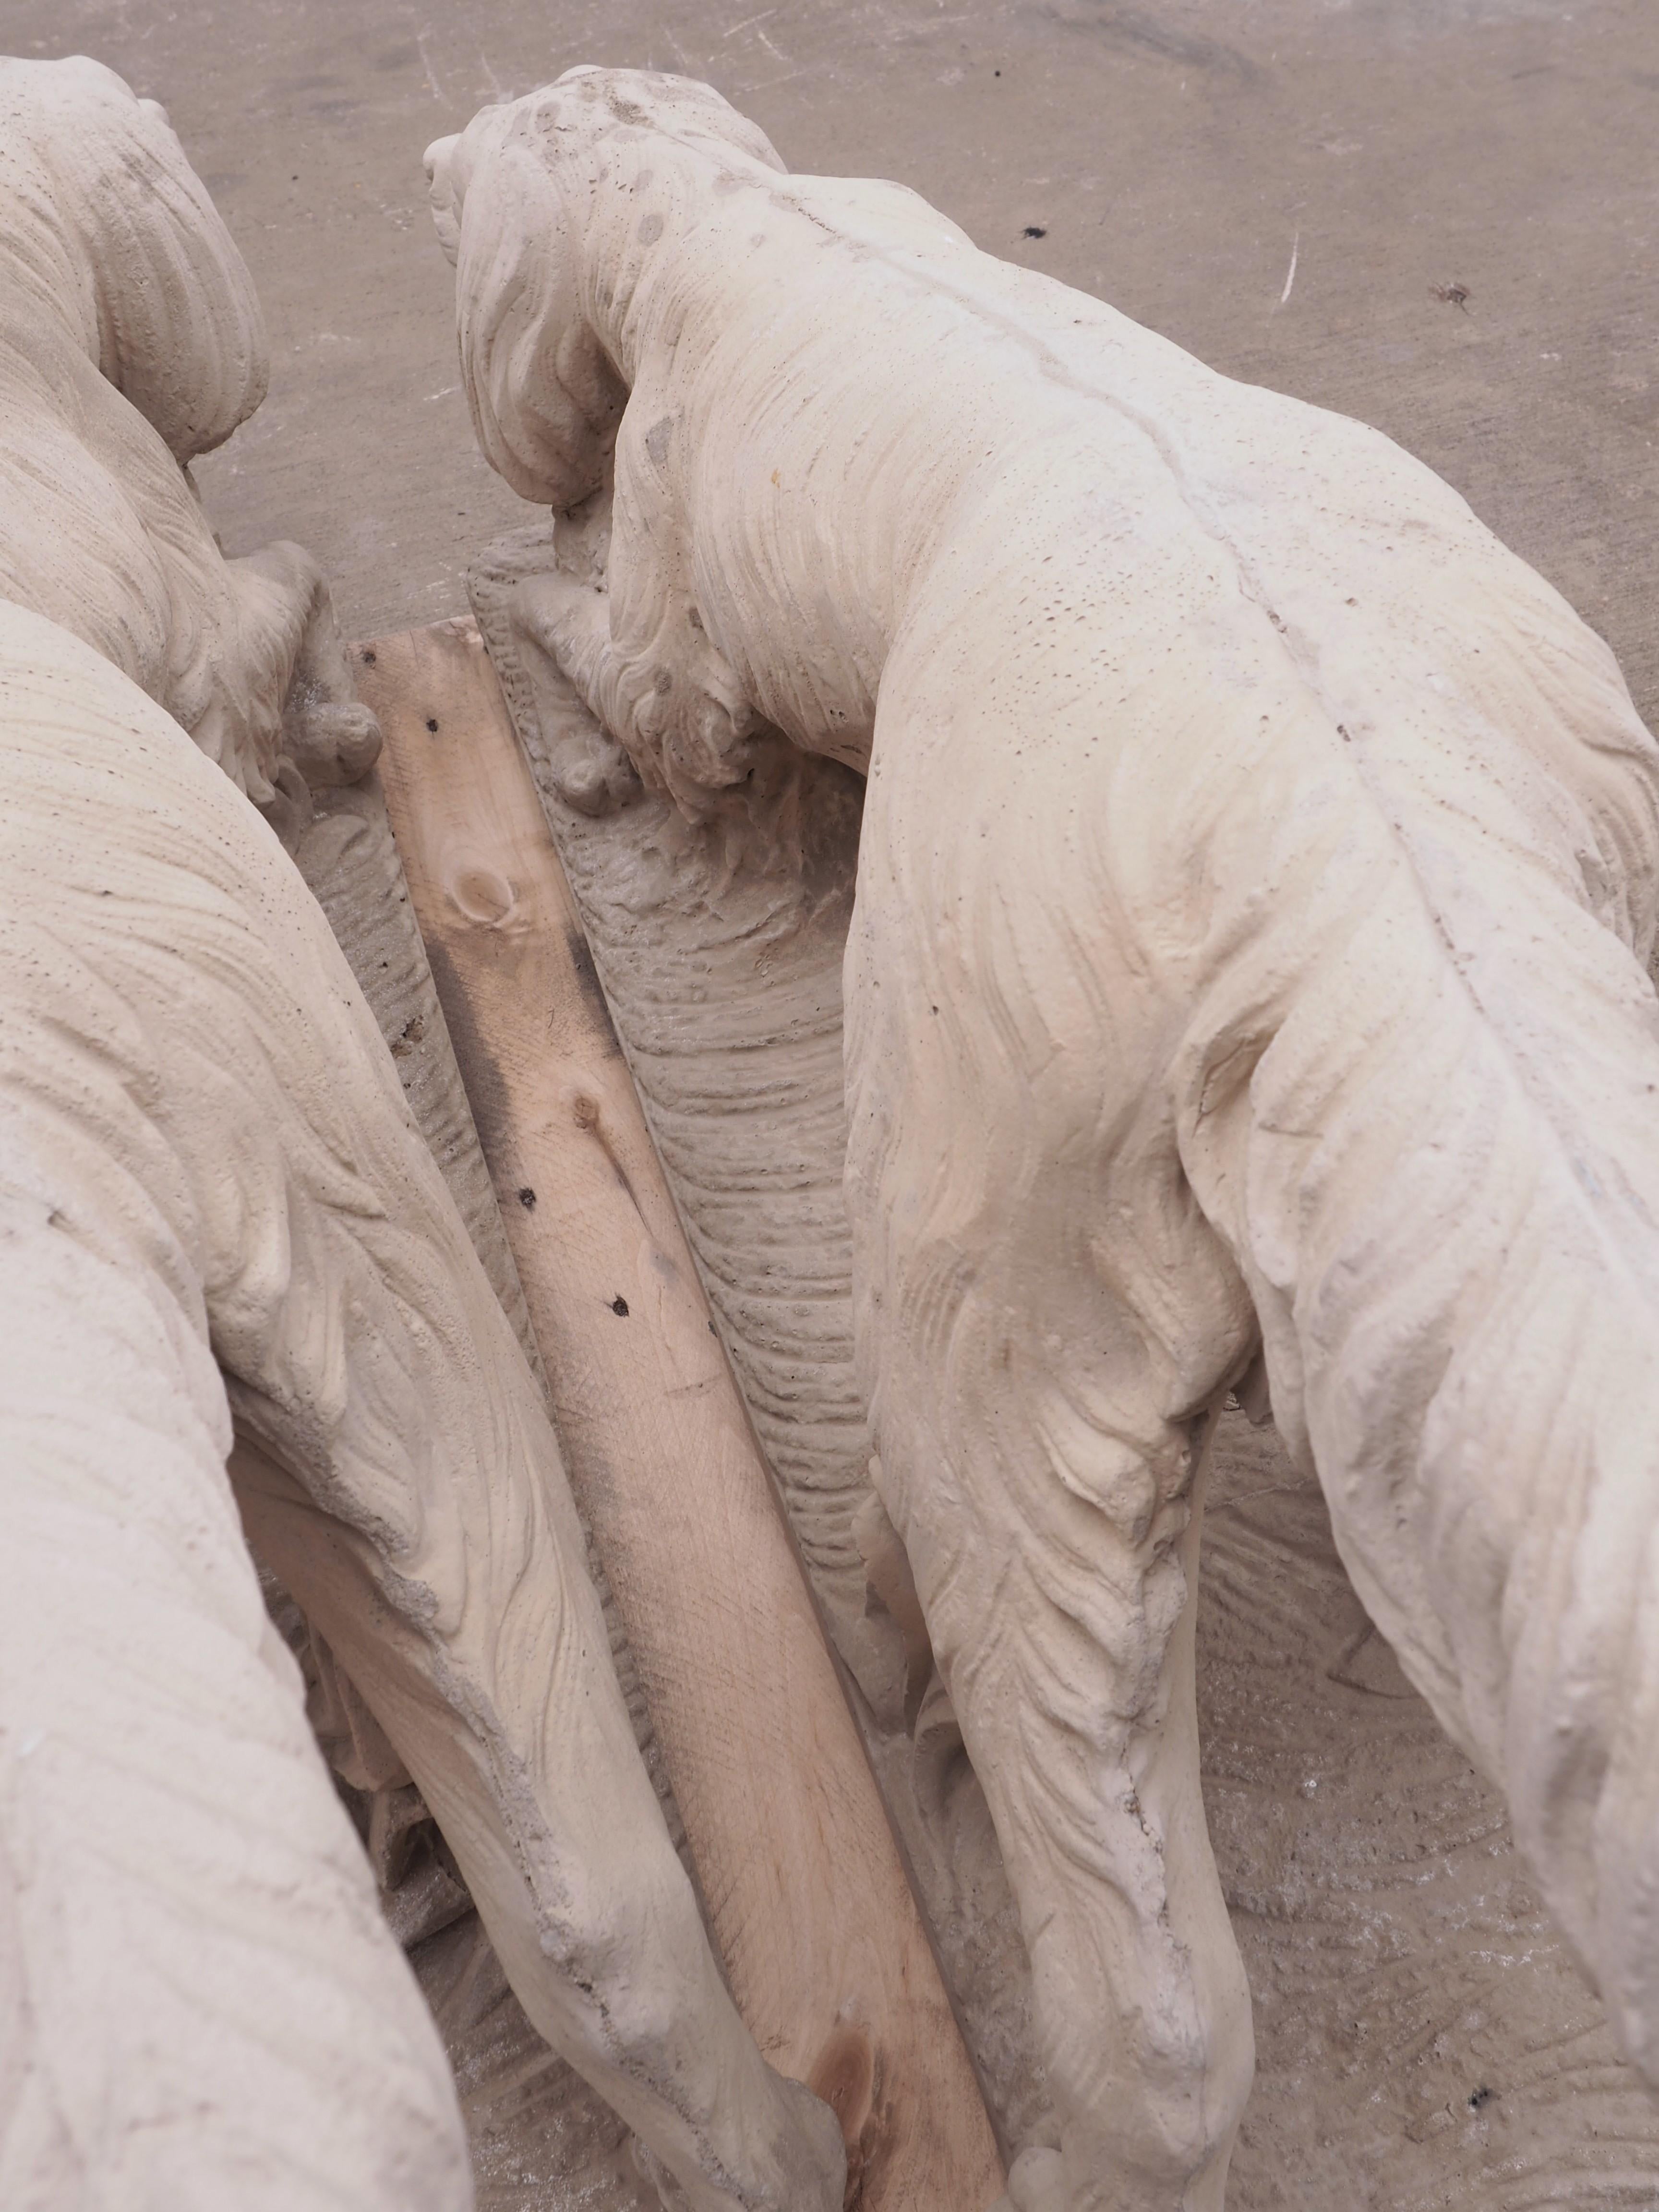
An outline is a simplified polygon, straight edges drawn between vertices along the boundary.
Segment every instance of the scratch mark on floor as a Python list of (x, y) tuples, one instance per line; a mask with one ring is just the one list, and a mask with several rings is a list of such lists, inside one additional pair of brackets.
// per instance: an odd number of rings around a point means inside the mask
[(445, 97), (432, 65), (426, 44), (430, 31), (420, 28), (416, 33), (416, 41), (424, 73), (433, 98), (441, 103)]
[(1279, 307), (1285, 306), (1290, 300), (1297, 272), (1299, 252), (1299, 229), (1294, 234), (1292, 251), (1284, 287), (1278, 303)]

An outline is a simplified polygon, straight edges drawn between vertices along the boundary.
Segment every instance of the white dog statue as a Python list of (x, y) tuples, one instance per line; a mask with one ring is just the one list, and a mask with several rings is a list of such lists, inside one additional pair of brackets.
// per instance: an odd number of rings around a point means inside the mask
[(606, 592), (574, 573), (537, 579), (539, 633), (618, 749), (569, 764), (565, 796), (599, 808), (643, 778), (699, 820), (732, 805), (782, 737), (868, 775), (845, 992), (854, 1293), (883, 1486), (1018, 1899), (1061, 2143), (1018, 2160), (1010, 2191), (1025, 2212), (1215, 2212), (1253, 2065), (1249, 1996), (1206, 1841), (1194, 1743), (1192, 1608), (1206, 1425), (1229, 1389), (1261, 1389), (1292, 1451), (1316, 1468), (1353, 1585), (1450, 1735), (1506, 1792), (1517, 1836), (1632, 2059), (1659, 2081), (1659, 1006), (1645, 975), (1659, 881), (1659, 761), (1605, 646), (1430, 472), (1367, 428), (1218, 375), (1096, 301), (991, 258), (913, 194), (886, 184), (788, 176), (763, 136), (706, 88), (656, 74), (586, 70), (479, 118), (427, 156), (440, 234), (456, 264), (462, 368), (484, 453), (520, 494), (567, 515), (579, 555), (611, 511)]
[(315, 567), (293, 549), (226, 564), (179, 464), (227, 434), (263, 389), (263, 352), (247, 275), (160, 112), (93, 64), (0, 64), (0, 2204), (33, 2212), (94, 2201), (116, 2211), (463, 2212), (473, 2193), (453, 2092), (431, 2022), (379, 1913), (366, 1862), (306, 1727), (297, 1671), (265, 1614), (243, 1529), (324, 1634), (434, 1811), (529, 2019), (637, 2131), (665, 2202), (705, 2212), (836, 2212), (845, 2169), (834, 2116), (765, 2065), (727, 1996), (629, 1723), (576, 1516), (540, 1393), (402, 1095), (394, 1066), (324, 916), (249, 799), (270, 800), (291, 762), (319, 780), (360, 772), (379, 734), (354, 701)]

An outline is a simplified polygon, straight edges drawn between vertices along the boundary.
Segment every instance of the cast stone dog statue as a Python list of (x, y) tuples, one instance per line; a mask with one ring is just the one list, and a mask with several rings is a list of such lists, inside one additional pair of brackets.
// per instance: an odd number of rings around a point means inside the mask
[(1659, 2081), (1659, 1009), (1645, 975), (1659, 880), (1659, 761), (1604, 645), (1429, 471), (1365, 427), (1219, 376), (1094, 300), (993, 259), (913, 194), (886, 184), (788, 176), (761, 133), (707, 88), (652, 73), (580, 69), (428, 149), (438, 231), (457, 266), (461, 364), (483, 452), (514, 488), (590, 532), (615, 478), (605, 592), (573, 574), (537, 579), (544, 641), (621, 749), (574, 765), (572, 803), (603, 806), (641, 776), (700, 819), (731, 805), (776, 735), (868, 775), (844, 995), (855, 1305), (885, 1504), (907, 1547), (937, 1658), (994, 1814), (1031, 1956), (1039, 2035), (1063, 2138), (1016, 2161), (1010, 2193), (1024, 2212), (1215, 2212), (1252, 2068), (1249, 1995), (1212, 1866), (1197, 1779), (1192, 1613), (1206, 1425), (1228, 1389), (1261, 1386), (1292, 1452), (1316, 1468), (1353, 1585), (1450, 1735), (1506, 1792), (1518, 1838), (1632, 2059)]
[(242, 1528), (326, 1638), (436, 1815), (525, 2011), (640, 2135), (665, 2200), (703, 2212), (832, 2212), (844, 2165), (834, 2116), (766, 2066), (730, 2001), (634, 1739), (562, 1466), (539, 1390), (409, 1110), (374, 1022), (322, 914), (250, 799), (271, 799), (289, 758), (318, 778), (360, 772), (379, 734), (355, 702), (315, 566), (294, 549), (226, 564), (179, 465), (231, 430), (264, 386), (263, 350), (248, 275), (160, 113), (92, 63), (0, 65), (0, 2203), (104, 2204), (462, 2212), (473, 2190), (453, 2093), (429, 2017), (379, 1914), (366, 1863), (307, 1729), (296, 1668), (266, 1617)]

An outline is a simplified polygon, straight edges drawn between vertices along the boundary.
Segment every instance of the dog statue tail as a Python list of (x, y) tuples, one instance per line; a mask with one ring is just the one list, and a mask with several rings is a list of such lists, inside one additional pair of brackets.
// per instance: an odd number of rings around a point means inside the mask
[[(1209, 1036), (1254, 1040), (1227, 1082), (1224, 1042), (1209, 1048), (1219, 1121), (1235, 1115), (1228, 1186), (1215, 1185), (1260, 1316), (1275, 1416), (1292, 1449), (1317, 1463), (1341, 1554), (1362, 1601), (1452, 1738), (1507, 1793), (1516, 1832), (1559, 1922), (1601, 1990), (1623, 2050), (1659, 2083), (1659, 1004), (1646, 973), (1659, 879), (1659, 757), (1631, 710), (1609, 654), (1561, 607), (1565, 623), (1526, 641), (1506, 728), (1447, 717), (1434, 729), (1338, 727), (1326, 778), (1340, 803), (1310, 809), (1299, 898), (1281, 907), (1230, 977), (1234, 1006)], [(1608, 712), (1586, 723), (1583, 684), (1599, 671)], [(1196, 1183), (1210, 1139), (1201, 1103), (1189, 1146)]]

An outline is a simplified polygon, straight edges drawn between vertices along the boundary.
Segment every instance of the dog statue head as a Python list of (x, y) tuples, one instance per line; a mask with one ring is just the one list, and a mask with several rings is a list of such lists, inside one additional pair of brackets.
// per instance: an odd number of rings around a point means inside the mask
[(0, 60), (0, 342), (10, 325), (57, 324), (155, 429), (182, 465), (222, 443), (264, 398), (269, 374), (266, 337), (249, 271), (157, 103), (139, 98), (110, 69), (77, 56), (60, 61)]
[(461, 371), (480, 445), (491, 465), (522, 498), (565, 511), (600, 489), (628, 392), (617, 366), (594, 328), (584, 285), (577, 194), (586, 197), (608, 165), (608, 148), (651, 134), (678, 144), (738, 154), (781, 173), (784, 166), (762, 132), (704, 84), (656, 72), (581, 67), (514, 102), (483, 110), (462, 133), (434, 142), (424, 156), (434, 220), (444, 251), (456, 268)]

